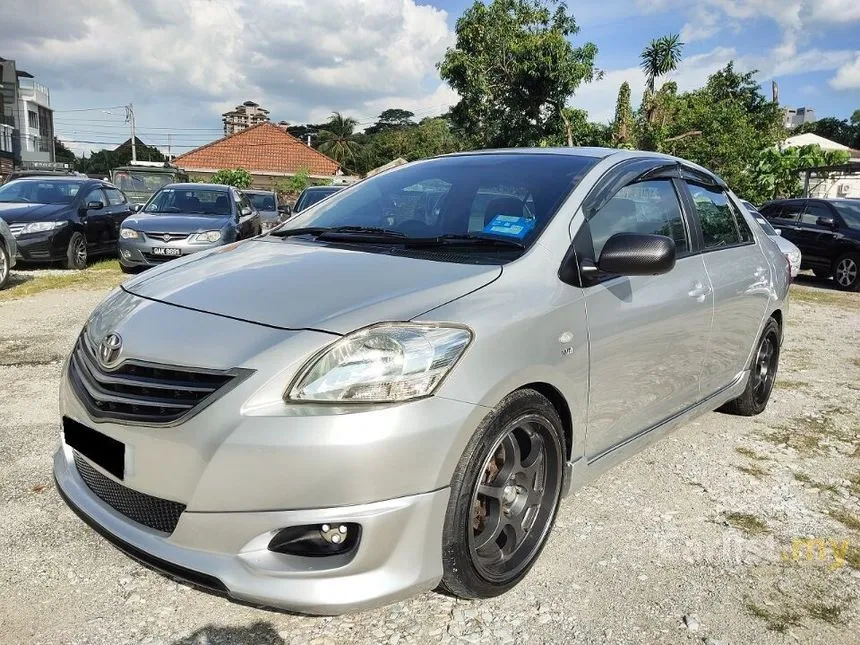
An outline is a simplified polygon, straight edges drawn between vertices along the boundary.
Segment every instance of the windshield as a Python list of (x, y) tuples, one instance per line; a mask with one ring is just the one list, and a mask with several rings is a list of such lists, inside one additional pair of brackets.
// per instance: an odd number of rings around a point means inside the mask
[(295, 205), (294, 211), (297, 213), (304, 210), (313, 205), (321, 201), (332, 194), (339, 191), (340, 187), (331, 187), (322, 189), (306, 190), (301, 194)]
[(0, 186), (0, 202), (14, 202), (48, 204), (67, 204), (73, 202), (81, 183), (57, 180), (42, 179), (40, 180), (16, 180)]
[(123, 191), (140, 192), (154, 192), (176, 180), (169, 173), (149, 173), (137, 171), (122, 171), (115, 171), (113, 174), (113, 183)]
[[(372, 227), (400, 233), (408, 239), (463, 235), (520, 242), (522, 248), (528, 247), (550, 220), (564, 199), (596, 160), (592, 158), (555, 154), (501, 153), (447, 157), (411, 164), (366, 180), (291, 219), (286, 229), (306, 227)], [(476, 245), (462, 251), (466, 253), (485, 251), (489, 248)], [(506, 252), (517, 252), (516, 248), (509, 246)]]
[(264, 194), (254, 193), (245, 193), (252, 204), (257, 210), (272, 211), (276, 210), (274, 196), (269, 193)]
[(764, 231), (768, 236), (778, 236), (775, 230), (770, 224), (767, 220), (760, 216), (755, 215), (755, 219)]
[(223, 190), (187, 188), (167, 188), (160, 191), (148, 202), (142, 211), (153, 214), (171, 214), (182, 213), (199, 215), (226, 216), (231, 215), (230, 192)]
[(854, 202), (843, 201), (839, 202), (830, 202), (837, 210), (849, 228), (860, 230), (860, 201)]

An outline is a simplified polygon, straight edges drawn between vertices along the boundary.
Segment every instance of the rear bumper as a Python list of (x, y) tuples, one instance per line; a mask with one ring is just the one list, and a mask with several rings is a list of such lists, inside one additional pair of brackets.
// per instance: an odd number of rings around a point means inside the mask
[[(62, 444), (54, 458), (54, 474), (59, 493), (74, 512), (120, 550), (136, 560), (171, 577), (239, 601), (313, 614), (330, 615), (369, 608), (401, 599), (434, 588), (442, 577), (442, 529), (448, 498), (448, 489), (356, 506), (285, 511), (216, 513), (185, 511), (171, 536), (132, 523), (95, 496), (77, 472), (71, 448)], [(354, 522), (362, 526), (361, 540), (351, 555), (311, 558), (274, 553), (266, 548), (276, 531), (288, 525)]]

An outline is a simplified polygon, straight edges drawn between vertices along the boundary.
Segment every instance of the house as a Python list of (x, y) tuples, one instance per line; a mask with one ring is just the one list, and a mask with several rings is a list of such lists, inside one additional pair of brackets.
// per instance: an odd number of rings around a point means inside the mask
[(32, 74), (17, 68), (14, 60), (0, 58), (0, 175), (8, 174), (12, 166), (25, 166), (55, 162), (53, 143), (54, 137), (54, 120), (50, 102), (50, 90), (45, 86), (37, 82)]
[(234, 134), (250, 127), (269, 120), (269, 111), (253, 101), (247, 101), (230, 111), (222, 114), (222, 118), (224, 133), (226, 135)]
[(852, 149), (846, 146), (812, 133), (806, 133), (788, 138), (783, 144), (782, 148), (799, 147), (807, 145), (818, 145), (823, 150), (840, 150), (848, 152), (850, 156), (849, 162), (843, 165), (812, 169), (802, 173), (804, 181), (804, 196), (824, 198), (849, 198), (860, 199), (860, 151)]
[(198, 179), (208, 179), (220, 169), (244, 168), (251, 173), (255, 187), (272, 188), (278, 180), (304, 172), (314, 179), (331, 179), (342, 172), (338, 163), (288, 133), (285, 126), (279, 126), (265, 121), (176, 157), (174, 163)]

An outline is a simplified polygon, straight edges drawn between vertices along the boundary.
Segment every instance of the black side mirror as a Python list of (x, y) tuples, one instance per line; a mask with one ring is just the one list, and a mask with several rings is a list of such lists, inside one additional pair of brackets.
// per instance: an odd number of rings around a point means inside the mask
[(130, 205), (130, 210), (132, 213), (136, 213), (141, 211), (144, 205), (139, 203), (135, 203)]
[(666, 236), (658, 235), (627, 233), (617, 233), (609, 238), (603, 246), (597, 265), (601, 272), (626, 276), (655, 275), (667, 273), (674, 267), (676, 258), (676, 250), (674, 241)]
[(91, 201), (86, 203), (86, 210), (100, 210), (104, 208), (103, 202), (99, 201)]
[(292, 211), (292, 207), (288, 204), (284, 204), (286, 205), (281, 205), (278, 210), (282, 214), (287, 216), (291, 215)]
[(815, 223), (819, 226), (830, 228), (835, 228), (836, 224), (835, 219), (831, 217), (818, 217)]
[(246, 206), (241, 209), (241, 215), (244, 216), (250, 215), (252, 211), (251, 208), (250, 208)]

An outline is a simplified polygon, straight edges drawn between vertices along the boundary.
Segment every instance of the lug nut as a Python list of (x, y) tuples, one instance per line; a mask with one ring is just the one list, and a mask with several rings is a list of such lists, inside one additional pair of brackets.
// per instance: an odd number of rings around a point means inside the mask
[(323, 524), (321, 527), (321, 531), (324, 532), (324, 533), (329, 531), (330, 530), (330, 526), (327, 524)]
[(331, 537), (331, 541), (336, 544), (340, 542), (341, 541), (341, 537), (340, 534), (336, 534)]
[(342, 534), (346, 534), (347, 532), (347, 527), (344, 525), (340, 525), (338, 529), (338, 531)]

